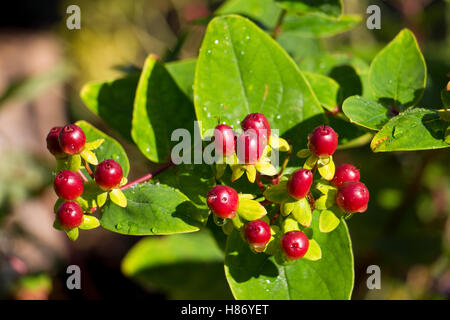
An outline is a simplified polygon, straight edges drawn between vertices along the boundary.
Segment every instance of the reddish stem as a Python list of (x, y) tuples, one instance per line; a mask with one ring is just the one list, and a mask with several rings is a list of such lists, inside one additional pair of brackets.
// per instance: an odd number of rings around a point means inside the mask
[(258, 172), (256, 175), (256, 181), (258, 185), (258, 186), (263, 193), (264, 193), (265, 189), (260, 178), (260, 176)]
[(156, 170), (141, 177), (128, 183), (120, 188), (122, 190), (128, 189), (129, 188), (137, 184), (149, 181), (150, 180), (157, 175), (161, 173), (174, 165), (172, 162), (168, 162), (168, 163), (157, 169)]
[(78, 173), (84, 182), (87, 182), (88, 180), (84, 175), (81, 170), (80, 168), (78, 171)]
[(280, 214), (280, 211), (277, 211), (277, 212), (270, 221), (270, 225), (273, 225), (276, 221)]
[(83, 159), (83, 162), (86, 170), (92, 179), (94, 179), (94, 174), (88, 163)]

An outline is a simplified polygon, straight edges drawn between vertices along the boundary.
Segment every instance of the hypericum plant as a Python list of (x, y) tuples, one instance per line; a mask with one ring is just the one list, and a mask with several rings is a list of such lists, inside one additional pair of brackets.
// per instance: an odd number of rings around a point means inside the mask
[[(342, 15), (342, 1), (311, 1), (230, 0), (218, 9), (209, 23), (197, 59), (165, 63), (152, 54), (147, 58), (141, 70), (131, 72), (116, 80), (87, 83), (80, 92), (84, 103), (149, 160), (160, 165), (156, 170), (128, 183), (129, 163), (123, 148), (113, 139), (82, 120), (75, 124), (83, 130), (68, 130), (67, 135), (79, 133), (63, 146), (58, 139), (61, 129), (53, 129), (47, 138), (49, 149), (57, 159), (57, 174), (65, 169), (71, 171), (68, 186), (55, 188), (63, 198), (79, 195), (73, 200), (58, 200), (55, 211), (59, 213), (56, 220), (74, 240), (80, 229), (99, 225), (114, 232), (130, 235), (173, 235), (161, 240), (145, 239), (134, 247), (124, 260), (122, 268), (125, 274), (143, 282), (142, 273), (151, 278), (147, 269), (177, 263), (225, 263), (225, 275), (233, 296), (238, 299), (347, 299), (351, 297), (354, 278), (352, 246), (345, 219), (366, 210), (370, 192), (360, 180), (359, 170), (351, 164), (342, 164), (335, 169), (333, 156), (336, 149), (366, 145), (370, 140), (373, 152), (443, 148), (449, 147), (448, 110), (415, 108), (425, 87), (425, 63), (412, 33), (406, 30), (377, 55), (370, 66), (362, 60), (347, 54), (322, 52), (305, 57), (304, 50), (319, 37), (329, 36), (349, 29), (361, 21), (357, 15)], [(215, 149), (216, 162), (211, 165), (202, 161), (202, 153)], [(213, 282), (203, 270), (200, 280), (208, 294)], [(186, 139), (179, 129), (193, 137), (187, 149), (179, 146)], [(442, 94), (444, 107), (448, 109), (448, 87)], [(82, 192), (78, 179), (72, 176), (77, 173), (83, 181)], [(190, 233), (210, 229), (214, 240), (204, 232)], [(83, 220), (80, 224), (78, 206), (83, 210)], [(279, 154), (280, 162), (273, 161), (273, 154)]]

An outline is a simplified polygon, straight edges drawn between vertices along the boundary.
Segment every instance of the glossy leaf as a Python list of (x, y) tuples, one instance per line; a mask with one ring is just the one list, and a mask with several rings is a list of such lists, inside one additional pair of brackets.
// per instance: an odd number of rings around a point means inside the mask
[(84, 131), (87, 141), (92, 141), (100, 139), (104, 139), (104, 141), (95, 151), (96, 159), (100, 162), (107, 159), (113, 159), (121, 165), (123, 171), (123, 175), (126, 177), (129, 172), (129, 163), (127, 155), (125, 151), (121, 145), (114, 139), (97, 129), (89, 123), (85, 121), (79, 121), (75, 123)]
[(226, 281), (223, 276), (223, 254), (209, 233), (207, 231), (188, 234), (173, 235), (169, 237), (146, 237), (133, 246), (122, 261), (122, 272), (142, 286), (151, 290), (158, 289), (167, 293), (171, 299), (226, 299), (231, 297)]
[(192, 136), (195, 117), (192, 104), (188, 97), (184, 94), (161, 62), (159, 62), (155, 56), (151, 55), (146, 59), (136, 92), (132, 124), (132, 136), (140, 151), (151, 161), (161, 163), (167, 161), (170, 156), (172, 146), (178, 143), (177, 141), (171, 141), (172, 132), (176, 129), (183, 128), (188, 129)]
[(309, 14), (301, 15), (287, 14), (282, 25), (282, 31), (291, 32), (304, 37), (327, 37), (351, 30), (361, 22), (361, 17), (358, 15), (343, 15), (339, 18), (335, 18), (323, 15)]
[(277, 4), (290, 12), (305, 13), (319, 13), (327, 15), (334, 17), (340, 17), (342, 10), (342, 0), (276, 0)]
[(345, 222), (342, 222), (334, 232), (326, 234), (318, 232), (318, 215), (315, 211), (313, 215), (313, 238), (321, 248), (322, 258), (317, 261), (310, 261), (306, 259), (300, 259), (290, 265), (282, 266), (277, 264), (274, 257), (264, 254), (256, 254), (252, 252), (236, 231), (228, 237), (225, 262), (225, 273), (234, 297), (238, 299), (284, 299), (295, 300), (302, 299), (306, 300), (313, 299), (349, 299), (352, 291), (354, 278), (353, 265), (353, 259), (348, 231)]
[(378, 99), (392, 99), (394, 104), (400, 104), (406, 107), (414, 105), (421, 99), (426, 83), (426, 67), (425, 62), (417, 42), (412, 32), (407, 29), (403, 29), (385, 48), (378, 53), (371, 63), (369, 74), (369, 81), (372, 89), (375, 95)]
[(328, 181), (333, 179), (335, 172), (335, 165), (331, 155), (325, 162), (322, 158), (318, 162), (318, 170), (323, 179), (328, 180)]
[(364, 127), (374, 130), (379, 130), (393, 115), (386, 107), (379, 103), (373, 100), (366, 99), (362, 97), (358, 96), (352, 96), (345, 100), (342, 107), (343, 111), (350, 121)]
[(112, 128), (128, 140), (132, 142), (131, 135), (131, 125), (133, 110), (133, 104), (137, 85), (139, 78), (139, 73), (134, 72), (127, 75), (125, 77), (109, 81), (98, 81), (87, 83), (81, 90), (80, 97), (88, 108), (103, 119)]
[(157, 235), (190, 232), (197, 231), (206, 222), (207, 210), (202, 210), (197, 207), (181, 192), (173, 188), (163, 185), (157, 185), (149, 183), (140, 184), (125, 190), (124, 193), (128, 201), (127, 207), (123, 209), (109, 200), (101, 210), (101, 217), (100, 222), (103, 227), (111, 231), (124, 234), (135, 235)]
[(338, 83), (333, 79), (329, 77), (323, 75), (310, 72), (304, 72), (305, 77), (311, 86), (319, 101), (324, 108), (330, 111), (334, 111), (340, 102), (339, 92), (340, 88)]
[(100, 224), (99, 220), (95, 217), (90, 215), (84, 215), (83, 222), (79, 227), (80, 229), (84, 230), (88, 230), (92, 229), (97, 228)]
[(281, 12), (281, 8), (275, 4), (273, 0), (228, 0), (220, 7), (216, 10), (215, 14), (217, 15), (238, 14), (246, 17), (263, 24), (266, 28), (271, 29), (275, 27), (278, 17)]
[(123, 192), (119, 189), (114, 189), (109, 192), (109, 195), (112, 202), (121, 207), (125, 208), (127, 205), (127, 199)]
[(448, 125), (448, 123), (440, 119), (439, 114), (433, 110), (417, 108), (418, 109), (410, 109), (389, 120), (386, 124), (374, 137), (371, 143), (371, 147), (374, 152), (403, 151), (415, 150), (436, 149), (450, 147), (444, 140), (445, 131)]
[(309, 241), (309, 246), (308, 250), (303, 258), (308, 260), (315, 261), (320, 260), (322, 256), (321, 248), (320, 247), (317, 242), (313, 239)]
[(332, 211), (328, 210), (324, 210), (320, 213), (319, 224), (319, 228), (320, 232), (327, 233), (332, 231), (339, 225), (340, 221), (339, 219)]
[(196, 63), (196, 59), (189, 59), (167, 63), (164, 65), (178, 86), (191, 101), (193, 100), (193, 87), (195, 71)]
[(302, 198), (295, 203), (292, 213), (293, 216), (297, 222), (306, 227), (310, 227), (312, 220), (312, 215), (311, 208), (307, 199), (306, 198)]
[(250, 200), (240, 199), (239, 202), (239, 206), (236, 213), (242, 218), (248, 221), (251, 221), (259, 219), (265, 216), (267, 213), (266, 209), (258, 202), (254, 200)]
[(194, 91), (195, 108), (198, 120), (202, 122), (203, 130), (214, 128), (219, 121), (232, 126), (238, 125), (247, 114), (253, 112), (260, 112), (265, 114), (273, 129), (278, 129), (281, 136), (296, 137), (292, 140), (300, 144), (306, 143), (306, 134), (323, 121), (322, 116), (323, 112), (317, 99), (306, 81), (295, 64), (282, 48), (269, 36), (247, 19), (237, 16), (226, 16), (217, 18), (210, 22), (198, 58)]

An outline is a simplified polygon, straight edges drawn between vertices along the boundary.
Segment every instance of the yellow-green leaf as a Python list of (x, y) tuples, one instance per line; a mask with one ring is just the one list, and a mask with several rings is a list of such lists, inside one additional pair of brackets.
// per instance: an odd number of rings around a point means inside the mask
[(227, 166), (226, 164), (222, 164), (216, 163), (216, 179), (220, 179), (223, 175), (225, 172)]
[(265, 216), (267, 213), (266, 209), (258, 202), (254, 200), (240, 200), (239, 202), (239, 206), (237, 212), (238, 215), (244, 219), (248, 221), (251, 221), (259, 219)]
[(308, 250), (303, 258), (308, 259), (306, 260), (316, 261), (321, 259), (322, 255), (321, 249), (318, 243), (313, 239), (312, 239), (310, 240), (309, 241), (309, 245)]
[(308, 158), (311, 154), (310, 150), (308, 149), (302, 149), (300, 150), (296, 153), (296, 155), (297, 157), (302, 158)]
[(239, 200), (251, 200), (255, 198), (255, 196), (251, 194), (244, 194), (240, 193), (239, 195), (238, 193)]
[(270, 163), (262, 163), (260, 162), (255, 165), (257, 171), (263, 175), (272, 176), (276, 175), (278, 172), (276, 168)]
[(328, 181), (333, 179), (335, 172), (335, 166), (332, 157), (330, 155), (328, 163), (324, 162), (327, 164), (320, 164), (320, 162), (319, 160), (318, 170), (321, 176)]
[(111, 201), (121, 207), (126, 207), (127, 205), (127, 199), (126, 197), (120, 189), (114, 189), (109, 192)]
[(328, 210), (323, 210), (320, 215), (319, 222), (319, 228), (320, 232), (327, 233), (332, 231), (339, 225), (340, 221), (332, 211)]
[(101, 146), (105, 139), (98, 139), (96, 140), (91, 142), (87, 142), (85, 145), (85, 149), (88, 150), (94, 150)]
[(318, 157), (314, 155), (310, 155), (306, 160), (303, 166), (303, 168), (310, 170), (315, 166), (318, 160)]
[(274, 148), (280, 150), (278, 151), (286, 152), (290, 150), (290, 146), (286, 140), (277, 136), (272, 135), (270, 138), (270, 146)]
[(80, 154), (83, 159), (88, 163), (95, 165), (98, 165), (98, 161), (96, 156), (92, 151), (85, 149), (80, 153)]
[(245, 168), (246, 173), (248, 180), (252, 183), (254, 183), (256, 178), (256, 169), (254, 165), (246, 165)]
[(237, 180), (243, 175), (245, 171), (244, 166), (240, 165), (232, 165), (231, 167), (232, 171), (232, 175), (231, 180), (233, 182)]
[(296, 202), (292, 202), (286, 201), (281, 204), (280, 209), (282, 215), (285, 216), (289, 215), (294, 209)]
[(84, 215), (83, 222), (79, 227), (80, 229), (84, 230), (88, 230), (92, 229), (97, 228), (100, 224), (99, 220), (95, 217), (90, 215)]
[(287, 192), (287, 181), (281, 181), (279, 184), (271, 186), (266, 189), (264, 193), (264, 197), (268, 200), (272, 202), (282, 204), (280, 203), (286, 202), (290, 202), (294, 201), (289, 195)]
[(307, 199), (303, 198), (296, 202), (293, 210), (292, 213), (295, 219), (302, 225), (306, 227), (310, 226), (312, 221), (312, 217), (311, 208)]
[(79, 231), (78, 228), (73, 228), (71, 229), (65, 230), (65, 232), (70, 240), (75, 241), (76, 241), (79, 235)]
[(109, 192), (104, 192), (100, 194), (97, 197), (97, 205), (98, 207), (102, 207), (105, 203), (107, 199), (108, 193)]
[(296, 231), (300, 230), (298, 223), (295, 219), (288, 217), (283, 221), (282, 226), (283, 232), (286, 233), (292, 231)]

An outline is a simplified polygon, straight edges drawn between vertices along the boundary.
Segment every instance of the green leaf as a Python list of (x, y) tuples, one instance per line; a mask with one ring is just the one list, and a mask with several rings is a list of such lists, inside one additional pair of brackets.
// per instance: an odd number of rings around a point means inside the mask
[(216, 15), (239, 14), (261, 23), (269, 29), (273, 29), (275, 27), (278, 17), (281, 12), (281, 8), (275, 4), (273, 0), (227, 0), (222, 6), (217, 9), (215, 13)]
[(240, 199), (239, 202), (239, 206), (237, 210), (237, 214), (242, 218), (248, 221), (251, 221), (259, 219), (265, 216), (267, 213), (266, 209), (258, 202), (254, 200), (246, 200)]
[(427, 109), (416, 108), (410, 109), (389, 120), (389, 121), (374, 137), (371, 143), (371, 147), (374, 152), (405, 151), (416, 150), (436, 149), (450, 147), (444, 140), (445, 131), (448, 124), (444, 121), (440, 119), (439, 115), (436, 111)]
[(413, 106), (421, 99), (426, 83), (426, 65), (424, 59), (417, 42), (412, 32), (407, 29), (403, 29), (384, 49), (380, 51), (372, 61), (369, 72), (369, 81), (375, 96), (379, 99), (384, 99), (393, 100), (394, 104), (398, 103), (406, 107)]
[(81, 156), (87, 163), (95, 165), (98, 165), (98, 161), (96, 155), (91, 151), (87, 149), (84, 149), (80, 154)]
[(158, 289), (167, 292), (170, 299), (229, 299), (230, 295), (228, 287), (223, 275), (223, 254), (210, 234), (202, 231), (190, 234), (173, 235), (169, 237), (146, 237), (133, 246), (122, 261), (121, 269), (124, 275), (131, 278), (144, 287), (150, 290)]
[(95, 217), (90, 215), (84, 215), (83, 219), (83, 223), (78, 227), (83, 230), (88, 230), (92, 229), (97, 228), (100, 224), (99, 220)]
[(310, 157), (311, 153), (309, 149), (302, 149), (300, 150), (296, 153), (296, 155), (297, 157), (302, 158), (306, 158)]
[(94, 150), (98, 148), (104, 141), (104, 139), (98, 139), (96, 140), (91, 142), (87, 142), (85, 145), (85, 149), (90, 150)]
[(327, 209), (335, 205), (335, 200), (337, 192), (337, 189), (333, 188), (334, 189), (327, 189), (326, 192), (315, 201), (315, 208), (321, 210)]
[(232, 292), (236, 299), (247, 299), (251, 300), (258, 299), (296, 300), (301, 299), (305, 300), (326, 299), (349, 299), (352, 291), (354, 278), (352, 250), (348, 230), (344, 221), (334, 232), (328, 234), (320, 233), (318, 229), (318, 214), (313, 214), (313, 238), (321, 248), (322, 258), (318, 261), (310, 261), (306, 259), (300, 259), (292, 264), (285, 266), (278, 265), (274, 257), (264, 254), (255, 254), (248, 248), (248, 244), (242, 240), (238, 232), (234, 232), (228, 239), (226, 248), (225, 269), (226, 276)]
[(100, 223), (104, 228), (117, 233), (133, 235), (155, 235), (181, 233), (197, 231), (206, 222), (207, 210), (202, 210), (197, 207), (181, 192), (173, 188), (161, 184), (157, 185), (149, 183), (145, 183), (137, 185), (125, 190), (124, 193), (128, 201), (127, 207), (123, 208), (118, 206), (112, 202), (108, 202), (101, 209), (101, 216)]
[(67, 158), (61, 159), (57, 159), (57, 163), (56, 172), (59, 172), (63, 170), (69, 170), (75, 172), (76, 172), (80, 169), (81, 163), (81, 159), (80, 155), (77, 154), (72, 156), (68, 156)]
[(351, 30), (362, 21), (360, 15), (342, 15), (339, 19), (327, 16), (314, 14), (297, 15), (293, 14), (287, 14), (281, 27), (284, 32), (294, 33), (300, 36), (307, 37), (327, 37)]
[(282, 229), (283, 233), (286, 233), (292, 231), (299, 231), (300, 229), (298, 222), (298, 221), (290, 217), (288, 217), (282, 221)]
[(90, 110), (105, 120), (108, 125), (129, 141), (132, 141), (131, 136), (131, 125), (133, 110), (133, 104), (137, 85), (139, 78), (139, 73), (135, 72), (126, 75), (125, 77), (109, 81), (98, 81), (87, 83), (81, 90), (80, 96), (83, 101)]
[(293, 217), (302, 225), (306, 227), (310, 227), (312, 220), (312, 215), (311, 208), (307, 199), (303, 198), (301, 199), (295, 203), (294, 208), (292, 212)]
[(79, 229), (77, 228), (71, 228), (73, 229), (64, 230), (70, 240), (75, 241), (78, 239), (79, 235)]
[(319, 159), (318, 164), (318, 170), (320, 174), (322, 177), (323, 178), (328, 181), (333, 179), (335, 172), (335, 165), (331, 155), (327, 162), (323, 163), (323, 159)]
[(331, 232), (332, 231), (336, 229), (340, 222), (339, 218), (331, 211), (329, 210), (324, 210), (320, 213), (319, 224), (319, 228), (320, 232), (325, 233)]
[(108, 192), (103, 192), (99, 194), (98, 194), (96, 199), (97, 203), (98, 208), (99, 207), (102, 207), (106, 202), (108, 196)]
[(121, 207), (125, 208), (127, 205), (127, 199), (123, 192), (119, 189), (114, 189), (109, 192), (109, 195), (112, 202)]
[(161, 183), (168, 185), (180, 191), (185, 195), (193, 202), (197, 205), (201, 205), (205, 206), (207, 192), (215, 185), (214, 174), (210, 165), (203, 164), (197, 165), (181, 164), (163, 172), (157, 176), (157, 180)]
[(177, 141), (171, 141), (172, 132), (176, 129), (183, 128), (188, 129), (192, 137), (194, 116), (194, 110), (191, 102), (187, 96), (183, 93), (162, 63), (158, 61), (154, 55), (150, 55), (146, 60), (139, 82), (136, 92), (132, 124), (132, 137), (141, 152), (150, 160), (154, 162), (161, 163), (166, 162), (170, 156), (171, 148), (179, 142)]
[(316, 155), (312, 154), (306, 159), (306, 160), (303, 166), (303, 168), (310, 170), (314, 167), (319, 159)]
[(379, 103), (373, 100), (366, 99), (360, 96), (351, 96), (345, 100), (342, 107), (343, 111), (350, 121), (364, 127), (374, 130), (379, 130), (393, 115), (386, 107)]
[(75, 123), (83, 130), (86, 135), (87, 141), (93, 141), (99, 139), (106, 139), (95, 151), (96, 156), (99, 162), (108, 159), (113, 159), (121, 165), (124, 177), (128, 176), (129, 170), (129, 163), (127, 155), (125, 151), (121, 145), (114, 139), (97, 129), (89, 123), (85, 121), (79, 121)]
[(196, 63), (196, 59), (187, 59), (189, 60), (173, 61), (175, 62), (166, 63), (165, 66), (167, 70), (170, 74), (178, 86), (191, 101), (193, 101), (193, 87), (195, 71)]
[(303, 13), (319, 13), (327, 15), (334, 17), (340, 17), (342, 10), (342, 0), (275, 0), (277, 3), (279, 5), (290, 12)]
[(226, 16), (213, 19), (210, 23), (201, 47), (197, 65), (194, 92), (195, 107), (198, 120), (202, 122), (202, 131), (215, 128), (219, 120), (231, 126), (237, 126), (247, 114), (253, 112), (259, 112), (264, 113), (273, 128), (279, 129), (280, 136), (293, 137), (297, 144), (306, 144), (306, 134), (323, 121), (323, 111), (317, 99), (303, 76), (293, 61), (273, 39), (247, 19), (237, 16)]
[(278, 183), (280, 184), (269, 186), (264, 192), (264, 198), (272, 202), (280, 204), (284, 202), (294, 202), (295, 200), (289, 196), (288, 192), (287, 191), (287, 181), (282, 181)]
[(308, 260), (315, 261), (320, 260), (322, 257), (322, 252), (320, 247), (318, 243), (313, 239), (309, 241), (309, 247), (307, 252), (306, 253), (303, 258)]
[(278, 172), (278, 170), (270, 163), (256, 163), (255, 166), (256, 170), (263, 175), (271, 176), (275, 176)]
[(329, 77), (323, 75), (310, 72), (303, 72), (307, 80), (311, 86), (319, 101), (324, 108), (330, 111), (334, 111), (334, 110), (338, 105), (340, 101), (339, 92), (340, 88), (338, 83), (333, 79)]

